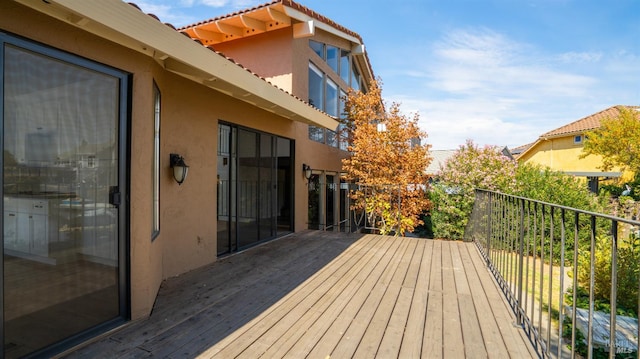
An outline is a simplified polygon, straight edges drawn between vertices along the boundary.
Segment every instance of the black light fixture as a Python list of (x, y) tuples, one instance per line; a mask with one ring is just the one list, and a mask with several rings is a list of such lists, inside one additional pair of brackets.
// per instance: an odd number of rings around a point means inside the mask
[(311, 167), (306, 164), (303, 163), (302, 167), (304, 175), (307, 180), (309, 180), (312, 174), (312, 170)]
[(183, 183), (187, 176), (189, 166), (185, 163), (184, 159), (181, 155), (177, 154), (170, 154), (170, 166), (173, 170), (173, 174), (174, 178), (179, 185)]

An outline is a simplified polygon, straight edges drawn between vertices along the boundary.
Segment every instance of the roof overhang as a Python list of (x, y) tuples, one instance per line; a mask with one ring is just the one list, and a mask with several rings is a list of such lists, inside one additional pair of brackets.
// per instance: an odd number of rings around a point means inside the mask
[(584, 177), (605, 178), (619, 178), (622, 176), (622, 172), (600, 172), (578, 171), (565, 171), (566, 174), (579, 177)]
[(351, 52), (355, 57), (368, 80), (373, 79), (373, 73), (366, 54), (364, 45), (358, 35), (343, 30), (327, 22), (322, 22), (323, 17), (313, 12), (313, 17), (303, 11), (307, 8), (300, 5), (301, 10), (281, 2), (273, 2), (231, 15), (205, 21), (180, 29), (193, 38), (199, 39), (206, 45), (213, 45), (288, 27), (292, 27), (294, 39), (314, 36), (317, 28), (351, 42)]
[(333, 118), (286, 92), (278, 88), (219, 54), (190, 39), (177, 31), (130, 5), (119, 0), (49, 0), (45, 1), (22, 0), (14, 0), (35, 10), (76, 26), (88, 32), (151, 57), (167, 70), (223, 93), (285, 118), (335, 130), (339, 123)]

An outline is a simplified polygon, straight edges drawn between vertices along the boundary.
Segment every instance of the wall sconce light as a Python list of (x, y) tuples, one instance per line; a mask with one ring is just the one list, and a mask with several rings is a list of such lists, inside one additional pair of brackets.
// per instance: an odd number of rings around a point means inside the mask
[(187, 176), (189, 166), (185, 163), (184, 159), (181, 155), (177, 154), (170, 154), (170, 166), (173, 170), (173, 174), (174, 178), (179, 185), (183, 183)]
[(306, 164), (303, 163), (302, 167), (304, 175), (307, 180), (309, 180), (312, 174), (312, 170), (311, 167)]

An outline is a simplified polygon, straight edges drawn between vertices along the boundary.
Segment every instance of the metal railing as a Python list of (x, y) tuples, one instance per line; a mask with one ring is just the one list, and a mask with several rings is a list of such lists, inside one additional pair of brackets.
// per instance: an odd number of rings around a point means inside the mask
[(473, 211), (465, 232), (465, 240), (474, 241), (513, 309), (519, 326), (523, 328), (541, 357), (585, 357), (638, 358), (638, 339), (640, 335), (637, 318), (640, 308), (639, 286), (640, 244), (638, 237), (639, 221), (627, 219), (489, 191), (477, 190)]

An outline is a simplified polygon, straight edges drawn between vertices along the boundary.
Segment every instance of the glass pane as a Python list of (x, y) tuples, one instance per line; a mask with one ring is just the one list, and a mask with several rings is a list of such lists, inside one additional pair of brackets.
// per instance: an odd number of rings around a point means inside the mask
[(339, 52), (340, 52), (338, 48), (333, 46), (327, 45), (326, 50), (326, 56), (327, 54), (326, 62), (335, 73), (338, 73), (339, 56)]
[(256, 243), (258, 240), (258, 208), (257, 208), (259, 180), (259, 163), (257, 143), (257, 134), (246, 130), (238, 129), (238, 176), (237, 201), (238, 205), (237, 212), (238, 239), (240, 248)]
[(324, 44), (316, 41), (310, 40), (309, 43), (309, 45), (311, 48), (320, 58), (324, 59)]
[(330, 175), (326, 175), (326, 200), (325, 204), (326, 218), (325, 223), (328, 228), (332, 227), (335, 223), (335, 209), (334, 211), (335, 203), (335, 188), (336, 186), (334, 182), (334, 176)]
[(341, 50), (340, 61), (340, 76), (344, 82), (349, 83), (350, 73), (350, 65), (349, 67), (350, 61), (350, 52), (345, 50)]
[(339, 93), (337, 85), (331, 80), (327, 80), (326, 85), (326, 103), (325, 112), (331, 116), (338, 117), (338, 113)]
[(293, 189), (292, 148), (292, 141), (284, 138), (278, 138), (277, 143), (277, 218), (278, 234), (292, 231), (293, 199), (292, 193)]
[(352, 68), (351, 77), (351, 81), (350, 85), (352, 89), (356, 91), (360, 90), (360, 75), (355, 65)]
[(118, 269), (118, 210), (109, 203), (110, 187), (118, 185), (118, 143), (119, 79), (111, 76), (50, 58), (8, 45), (5, 49), (4, 86), (4, 251), (4, 308), (5, 358), (22, 356), (119, 316)]
[(218, 151), (217, 185), (217, 253), (218, 255), (230, 252), (230, 194), (231, 152), (231, 128), (226, 125), (219, 125)]
[(321, 205), (321, 197), (320, 197), (322, 190), (320, 180), (320, 176), (317, 174), (312, 174), (312, 175), (308, 182), (308, 229), (321, 229), (320, 217)]
[(275, 219), (273, 211), (274, 202), (273, 193), (273, 157), (272, 148), (273, 136), (265, 134), (260, 134), (260, 175), (259, 179), (260, 183), (258, 194), (259, 198), (258, 202), (260, 219), (259, 218), (260, 234), (260, 239), (267, 239), (275, 236)]
[(324, 110), (323, 91), (323, 73), (316, 67), (312, 64), (309, 64), (309, 104), (319, 109)]
[(336, 131), (326, 130), (327, 142), (326, 144), (333, 147), (338, 147), (338, 140)]
[(311, 125), (309, 125), (309, 139), (310, 139), (317, 142), (324, 143), (324, 128)]

